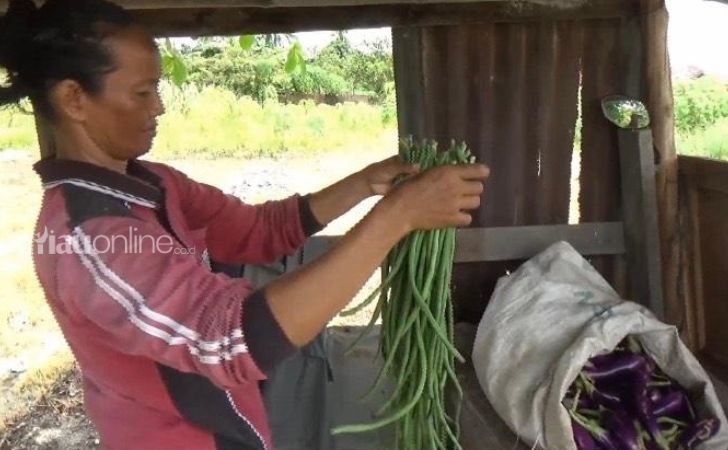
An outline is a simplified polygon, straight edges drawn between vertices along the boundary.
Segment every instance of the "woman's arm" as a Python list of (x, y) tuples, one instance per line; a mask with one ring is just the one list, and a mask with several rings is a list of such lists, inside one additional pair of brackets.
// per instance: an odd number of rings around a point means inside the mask
[(334, 220), (351, 209), (363, 200), (374, 195), (385, 195), (391, 188), (394, 180), (400, 175), (410, 175), (419, 171), (416, 165), (405, 163), (398, 155), (370, 165), (362, 170), (351, 175), (320, 191), (309, 196), (309, 204), (314, 216), (320, 224), (326, 224)]
[(298, 271), (283, 276), (270, 283), (265, 289), (265, 296), (272, 312), (285, 334), (294, 345), (300, 346), (312, 339), (328, 321), (350, 301), (384, 259), (391, 248), (409, 232), (419, 229), (430, 229), (468, 225), (471, 220), (470, 215), (462, 211), (478, 208), (483, 189), (482, 180), (488, 176), (488, 170), (484, 165), (467, 166), (448, 166), (434, 169), (401, 186), (387, 196), (358, 224), (340, 240), (334, 248)]
[[(57, 256), (64, 261), (52, 261), (58, 284), (54, 289), (69, 309), (105, 331), (104, 343), (129, 354), (144, 356), (180, 370), (202, 374), (222, 387), (263, 379), (267, 370), (300, 346), (311, 340), (339, 310), (345, 306), (379, 265), (396, 242), (413, 230), (439, 228), (469, 224), (471, 219), (463, 210), (477, 208), (487, 170), (484, 166), (443, 166), (418, 176), (391, 192), (329, 252), (311, 263), (270, 283), (264, 290), (254, 291), (244, 279), (232, 279), (211, 273), (197, 259), (175, 249), (184, 250), (162, 227), (132, 218), (102, 218), (89, 220), (77, 226), (71, 236), (73, 252)], [(97, 236), (125, 236), (132, 230), (163, 245), (159, 251), (146, 251), (142, 254), (128, 253), (119, 247), (100, 254), (90, 245)]]
[(168, 202), (179, 202), (188, 225), (192, 230), (205, 229), (208, 250), (213, 260), (224, 263), (239, 263), (254, 264), (267, 263), (296, 250), (309, 235), (371, 195), (386, 193), (396, 177), (401, 174), (413, 173), (417, 167), (402, 163), (398, 156), (372, 165), (350, 176), (319, 192), (306, 197), (294, 196), (287, 199), (256, 205), (247, 204), (232, 195), (228, 195), (216, 188), (190, 179), (184, 174), (168, 166), (157, 164), (149, 164), (176, 188), (167, 190)]

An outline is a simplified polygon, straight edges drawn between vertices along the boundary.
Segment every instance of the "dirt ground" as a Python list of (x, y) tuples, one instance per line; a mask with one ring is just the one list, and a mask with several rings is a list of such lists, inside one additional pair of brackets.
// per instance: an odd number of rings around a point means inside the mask
[(80, 379), (78, 371), (74, 369), (58, 380), (47, 394), (40, 398), (27, 414), (7, 424), (5, 430), (0, 433), (0, 450), (96, 450), (100, 448), (98, 437), (93, 427), (84, 414)]

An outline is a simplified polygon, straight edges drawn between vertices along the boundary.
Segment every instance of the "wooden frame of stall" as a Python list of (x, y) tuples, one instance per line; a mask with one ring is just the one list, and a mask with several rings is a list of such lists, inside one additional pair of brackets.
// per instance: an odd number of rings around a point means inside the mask
[[(454, 284), (458, 320), (478, 321), (497, 278), (555, 240), (570, 240), (624, 296), (645, 303), (668, 322), (677, 325), (687, 344), (728, 381), (728, 350), (722, 344), (728, 337), (723, 323), (728, 317), (728, 302), (724, 279), (728, 273), (727, 234), (722, 232), (728, 213), (728, 164), (675, 156), (672, 89), (666, 43), (668, 16), (662, 0), (116, 0), (134, 11), (140, 21), (159, 36), (243, 34), (392, 26), (400, 135), (434, 138), (444, 142), (465, 139), (481, 161), (490, 164), (493, 173), (483, 207), (475, 215), (474, 227), (460, 232)], [(649, 131), (619, 131), (602, 117), (599, 101), (609, 94), (626, 94), (645, 101), (653, 121)], [(580, 225), (568, 225), (570, 168), (574, 135), (581, 131)], [(330, 244), (329, 238), (313, 239), (301, 253), (287, 260), (288, 269), (309, 259)], [(47, 153), (49, 146), (42, 122), (38, 127), (42, 150)], [(581, 130), (576, 126), (579, 107), (582, 118)], [(0, 0), (0, 12), (8, 2)]]

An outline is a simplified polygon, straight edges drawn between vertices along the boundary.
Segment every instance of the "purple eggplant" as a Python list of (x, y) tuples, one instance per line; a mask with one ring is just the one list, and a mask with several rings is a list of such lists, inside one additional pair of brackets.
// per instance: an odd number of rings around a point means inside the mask
[(654, 412), (653, 404), (650, 400), (647, 385), (649, 378), (649, 374), (643, 373), (638, 376), (634, 377), (632, 387), (632, 395), (630, 404), (634, 413), (656, 444), (658, 448), (667, 449), (668, 445), (662, 435), (657, 416)]
[(606, 422), (608, 433), (606, 440), (610, 440), (618, 450), (641, 450), (640, 443), (641, 439), (634, 422), (624, 410), (617, 410), (611, 412), (607, 415)]
[(689, 400), (684, 392), (680, 390), (674, 390), (666, 394), (657, 402), (653, 404), (653, 414), (658, 417), (665, 416), (669, 416), (673, 418), (693, 419), (690, 414), (690, 404)]
[[(674, 450), (679, 443), (679, 450), (691, 450), (717, 433), (721, 424), (715, 418), (695, 422), (695, 415), (687, 392), (677, 383), (665, 374), (635, 340), (623, 341), (620, 348), (610, 353), (592, 357), (585, 365), (577, 379), (569, 388), (565, 401), (570, 400), (568, 407), (572, 416), (574, 439), (579, 450)], [(667, 424), (671, 425), (669, 429), (663, 426)]]
[(720, 422), (715, 418), (711, 418), (702, 420), (694, 424), (687, 430), (683, 433), (680, 439), (680, 450), (693, 450), (700, 444), (706, 441), (715, 435), (718, 431), (720, 427)]
[(578, 423), (572, 419), (572, 427), (574, 440), (576, 444), (578, 450), (601, 450), (601, 446), (599, 446), (590, 433), (590, 432), (583, 427)]
[(590, 397), (596, 405), (606, 407), (604, 408), (610, 409), (619, 408), (624, 406), (622, 401), (619, 395), (605, 391), (606, 390), (595, 389), (592, 393)]
[(590, 359), (585, 366), (583, 370), (588, 376), (598, 384), (603, 383), (619, 383), (627, 381), (633, 376), (637, 374), (649, 373), (649, 367), (646, 359), (643, 355), (624, 352), (614, 352), (609, 354), (596, 356)]
[(660, 388), (654, 387), (648, 389), (648, 396), (650, 400), (650, 401), (653, 405), (660, 402), (663, 397), (665, 394), (665, 390)]

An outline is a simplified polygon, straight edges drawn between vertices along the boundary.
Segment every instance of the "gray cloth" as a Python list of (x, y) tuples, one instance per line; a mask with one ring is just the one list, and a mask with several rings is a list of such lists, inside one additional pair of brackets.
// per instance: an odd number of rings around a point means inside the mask
[(331, 435), (330, 430), (335, 426), (356, 423), (365, 423), (372, 420), (374, 411), (382, 405), (391, 389), (391, 383), (385, 383), (385, 387), (371, 396), (366, 402), (359, 398), (369, 390), (381, 366), (381, 359), (377, 357), (378, 337), (377, 331), (361, 341), (349, 355), (345, 355), (345, 351), (360, 333), (360, 328), (329, 328), (311, 343), (281, 363), (261, 386), (276, 449), (281, 450), (368, 450), (392, 448), (392, 429), (360, 434)]
[(278, 365), (261, 386), (276, 450), (314, 450), (331, 448), (328, 423), (330, 416), (328, 395), (331, 390), (332, 378), (326, 355), (326, 334), (322, 333), (312, 342)]

